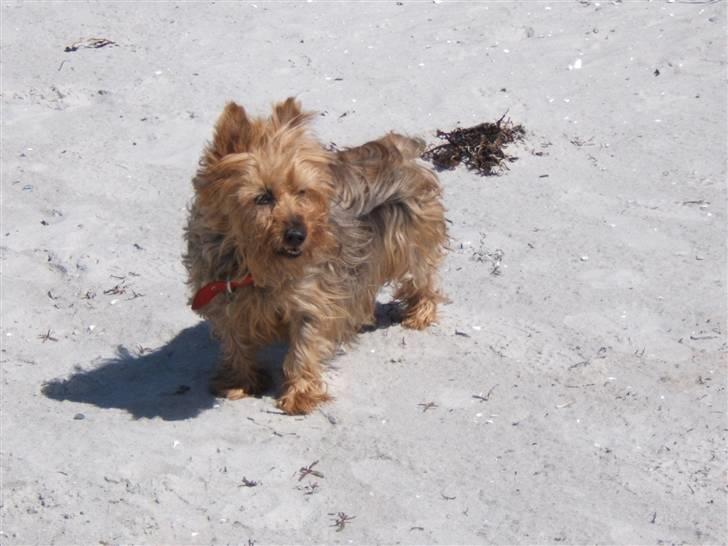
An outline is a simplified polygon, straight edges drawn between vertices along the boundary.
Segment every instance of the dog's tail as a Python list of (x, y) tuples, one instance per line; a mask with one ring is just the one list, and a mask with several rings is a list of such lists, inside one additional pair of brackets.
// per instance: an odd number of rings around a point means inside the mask
[(425, 150), (426, 146), (425, 141), (420, 138), (416, 138), (408, 137), (392, 132), (382, 139), (396, 148), (400, 153), (404, 159), (409, 160), (419, 158)]
[(441, 192), (435, 173), (414, 161), (424, 149), (424, 141), (391, 133), (382, 138), (359, 147), (338, 152), (339, 160), (337, 168), (342, 170), (336, 177), (339, 206), (369, 226), (373, 233), (374, 239), (382, 252), (380, 259), (384, 262), (388, 277), (397, 277), (419, 261), (439, 261), (440, 250), (446, 242), (446, 229), (444, 223), (444, 212), (440, 198)]
[(425, 148), (424, 140), (407, 137), (396, 133), (390, 133), (384, 137), (357, 147), (343, 150), (337, 153), (338, 162), (334, 167), (337, 183), (337, 191), (340, 206), (358, 217), (369, 215), (376, 209), (383, 206), (402, 204), (416, 196), (417, 184), (407, 183), (408, 174), (416, 173), (434, 178), (430, 171), (416, 164), (415, 159), (419, 157)]
[(390, 132), (385, 136), (357, 147), (344, 149), (338, 152), (337, 156), (346, 162), (353, 164), (358, 164), (375, 161), (383, 161), (412, 160), (420, 157), (426, 147), (425, 141), (420, 138), (408, 137), (394, 132)]

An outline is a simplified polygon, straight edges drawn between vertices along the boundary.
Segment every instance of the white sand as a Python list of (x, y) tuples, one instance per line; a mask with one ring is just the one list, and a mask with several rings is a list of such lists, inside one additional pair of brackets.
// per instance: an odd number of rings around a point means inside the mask
[[(443, 544), (722, 543), (726, 536), (726, 82), (726, 3), (649, 2), (332, 3), (258, 4), (90, 3), (3, 3), (2, 14), (2, 523), (0, 544), (438, 543)], [(336, 359), (327, 377), (338, 400), (305, 419), (278, 415), (270, 397), (221, 404), (207, 394), (207, 380), (218, 350), (187, 304), (181, 233), (198, 155), (225, 100), (236, 99), (254, 113), (291, 94), (322, 113), (315, 126), (322, 141), (356, 145), (394, 128), (434, 140), (435, 129), (495, 120), (505, 112), (529, 130), (528, 142), (512, 150), (521, 158), (501, 177), (481, 178), (461, 168), (441, 174), (453, 242), (442, 276), (450, 298), (439, 325), (421, 334), (393, 326), (362, 335), (360, 344)], [(89, 36), (108, 38), (119, 46), (64, 52), (64, 47)], [(492, 264), (477, 257), (502, 249), (501, 275), (491, 275)], [(316, 461), (323, 476), (298, 479), (298, 469)], [(332, 525), (338, 511), (354, 517), (340, 533)], [(260, 484), (241, 488), (243, 477)]]

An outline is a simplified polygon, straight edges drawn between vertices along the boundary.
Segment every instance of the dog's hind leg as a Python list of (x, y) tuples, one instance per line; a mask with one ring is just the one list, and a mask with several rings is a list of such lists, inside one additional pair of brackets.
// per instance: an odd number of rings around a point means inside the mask
[[(402, 325), (409, 328), (422, 330), (437, 320), (437, 304), (446, 300), (439, 291), (437, 285), (437, 270), (443, 258), (447, 239), (443, 208), (436, 192), (423, 191), (421, 196), (405, 198), (401, 205), (407, 212), (404, 216), (405, 220), (396, 225), (390, 224), (389, 228), (396, 233), (405, 235), (401, 238), (407, 243), (388, 243), (389, 249), (398, 247), (396, 251), (390, 250), (389, 254), (400, 263), (392, 269), (397, 271), (395, 299), (399, 300), (404, 306)], [(418, 181), (428, 180), (422, 176)]]
[(409, 275), (399, 281), (394, 297), (402, 303), (404, 307), (402, 325), (408, 328), (421, 330), (426, 328), (437, 320), (437, 305), (445, 300), (436, 287), (434, 270), (419, 277)]

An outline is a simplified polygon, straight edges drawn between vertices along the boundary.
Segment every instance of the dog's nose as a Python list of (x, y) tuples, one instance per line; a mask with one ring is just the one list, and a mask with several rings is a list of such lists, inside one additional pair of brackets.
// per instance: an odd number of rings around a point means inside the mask
[(304, 241), (307, 235), (305, 226), (301, 225), (295, 225), (292, 227), (287, 229), (284, 235), (284, 239), (286, 244), (296, 247), (301, 245)]

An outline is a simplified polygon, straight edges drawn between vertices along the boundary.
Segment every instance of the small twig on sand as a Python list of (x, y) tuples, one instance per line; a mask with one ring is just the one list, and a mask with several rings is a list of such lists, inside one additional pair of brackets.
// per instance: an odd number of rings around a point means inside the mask
[(53, 337), (52, 332), (53, 331), (49, 329), (46, 333), (38, 335), (38, 338), (41, 339), (44, 344), (46, 341), (50, 341), (57, 342), (58, 340), (57, 338)]
[(145, 296), (144, 295), (143, 293), (139, 293), (132, 289), (132, 296), (127, 300), (132, 300), (141, 297)]
[(253, 480), (249, 480), (244, 476), (241, 483), (238, 487), (255, 487), (262, 484), (261, 483), (261, 482)]
[(117, 283), (116, 285), (109, 289), (104, 290), (102, 294), (109, 295), (117, 295), (124, 294), (127, 290), (125, 278), (122, 278), (121, 282)]
[(96, 38), (92, 37), (87, 39), (76, 42), (64, 48), (64, 52), (74, 52), (81, 48), (97, 49), (111, 45), (116, 45), (116, 43), (110, 40), (103, 38)]
[[(251, 417), (247, 417), (247, 419), (255, 424), (260, 427), (266, 428), (267, 429), (274, 435), (278, 437), (282, 437), (285, 435), (284, 434), (277, 431), (272, 427), (266, 424), (260, 423), (258, 423), (255, 419)], [(291, 435), (295, 435), (295, 433), (287, 433), (285, 434)]]
[(422, 411), (423, 413), (430, 409), (433, 409), (438, 407), (438, 405), (434, 402), (427, 402), (425, 403), (419, 403), (418, 406), (423, 408)]
[(343, 512), (336, 513), (328, 513), (335, 518), (335, 520), (331, 527), (336, 527), (337, 532), (343, 531), (347, 523), (351, 522), (357, 516), (350, 516)]
[(478, 394), (480, 395), (474, 395), (471, 397), (482, 401), (489, 401), (490, 397), (494, 390), (498, 385), (499, 384), (496, 384), (488, 391), (486, 395)]
[(317, 465), (319, 461), (317, 460), (312, 463), (306, 467), (301, 467), (299, 470), (299, 477), (298, 482), (302, 481), (306, 476), (312, 475), (320, 478), (324, 478), (324, 474), (312, 468)]

